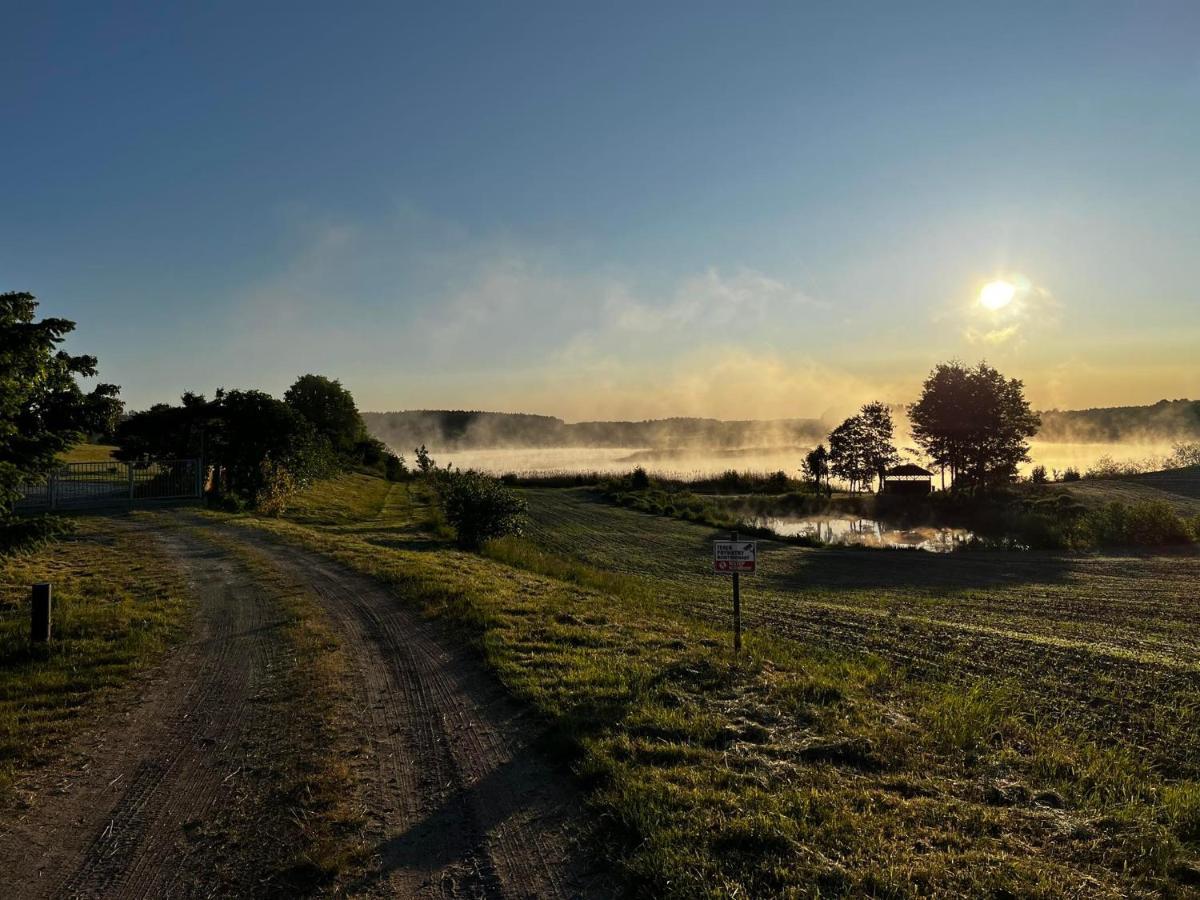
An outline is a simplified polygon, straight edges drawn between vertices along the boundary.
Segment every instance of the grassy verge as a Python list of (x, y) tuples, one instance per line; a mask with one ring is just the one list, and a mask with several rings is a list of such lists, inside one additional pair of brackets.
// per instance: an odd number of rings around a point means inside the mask
[[(82, 517), (73, 534), (32, 551), (0, 557), (0, 790), (6, 790), (21, 772), (52, 759), (103, 694), (124, 683), (136, 671), (156, 661), (181, 628), (187, 614), (185, 593), (175, 568), (143, 534), (121, 521)], [(29, 595), (32, 582), (51, 581), (54, 591), (52, 640), (48, 646), (34, 649), (29, 645)]]
[(317, 551), (393, 585), (401, 602), (415, 602), (471, 635), (487, 663), (513, 692), (544, 715), (551, 746), (560, 747), (589, 786), (595, 810), (611, 825), (618, 862), (634, 892), (646, 896), (1132, 896), (1183, 891), (1200, 879), (1200, 792), (1194, 781), (1166, 779), (1140, 761), (1137, 753), (1041, 722), (1026, 710), (1020, 683), (911, 681), (901, 669), (865, 654), (827, 652), (812, 643), (748, 635), (746, 654), (733, 658), (723, 626), (660, 602), (649, 582), (565, 560), (515, 540), (491, 547), (491, 559), (446, 549), (406, 550), (404, 538), (417, 519), (391, 488), (373, 518), (348, 528), (337, 493), (380, 490), (364, 481), (346, 479), (308, 495), (303, 521), (244, 518), (238, 521)]

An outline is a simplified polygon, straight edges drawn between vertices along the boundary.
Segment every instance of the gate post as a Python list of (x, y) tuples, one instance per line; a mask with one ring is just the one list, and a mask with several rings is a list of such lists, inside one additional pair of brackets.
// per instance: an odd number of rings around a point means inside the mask
[(132, 509), (134, 498), (134, 463), (132, 462), (127, 463), (128, 483), (128, 506)]
[(53, 471), (48, 477), (48, 482), (47, 486), (48, 490), (49, 509), (53, 511), (57, 508), (57, 476)]

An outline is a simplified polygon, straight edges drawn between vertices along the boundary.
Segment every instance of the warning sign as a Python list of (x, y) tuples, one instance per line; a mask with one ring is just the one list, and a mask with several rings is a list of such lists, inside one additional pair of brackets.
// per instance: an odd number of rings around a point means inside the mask
[(754, 573), (756, 569), (756, 541), (715, 541), (713, 545), (714, 555), (714, 571), (721, 574), (738, 573)]

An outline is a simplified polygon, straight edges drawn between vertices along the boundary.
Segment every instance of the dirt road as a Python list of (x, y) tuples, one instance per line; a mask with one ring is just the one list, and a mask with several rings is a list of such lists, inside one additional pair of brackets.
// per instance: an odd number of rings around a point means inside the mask
[[(77, 741), (61, 763), (39, 772), (17, 787), (18, 808), (5, 810), (0, 825), (0, 897), (74, 897), (223, 897), (295, 894), (279, 879), (277, 837), (263, 830), (263, 809), (287, 801), (274, 795), (263, 761), (290, 739), (288, 718), (262, 699), (289, 675), (278, 610), (253, 572), (204, 534), (202, 529), (160, 528), (146, 538), (165, 541), (193, 586), (198, 608), (192, 633), (170, 658)], [(352, 663), (346, 738), (356, 804), (365, 823), (359, 839), (368, 848), (362, 866), (314, 892), (355, 896), (424, 897), (569, 897), (606, 895), (608, 883), (583, 861), (580, 801), (568, 778), (528, 746), (537, 730), (473, 658), (382, 587), (317, 557), (227, 528), (222, 534), (252, 543), (258, 559), (283, 570), (291, 587), (311, 592), (329, 615)]]

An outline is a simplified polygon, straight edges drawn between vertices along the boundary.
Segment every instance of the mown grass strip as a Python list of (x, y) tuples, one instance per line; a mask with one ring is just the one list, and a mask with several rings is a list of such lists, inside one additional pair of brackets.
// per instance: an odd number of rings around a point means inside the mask
[[(97, 713), (101, 699), (136, 673), (157, 661), (170, 643), (180, 635), (189, 611), (186, 589), (174, 564), (133, 522), (105, 517), (82, 517), (70, 535), (32, 551), (0, 557), (0, 791), (9, 789), (20, 773), (53, 760), (61, 751), (65, 740)], [(29, 596), (31, 583), (42, 581), (53, 583), (52, 639), (47, 646), (31, 647), (29, 640)]]

